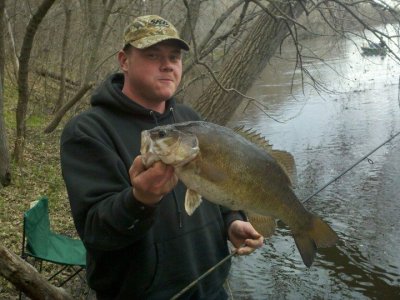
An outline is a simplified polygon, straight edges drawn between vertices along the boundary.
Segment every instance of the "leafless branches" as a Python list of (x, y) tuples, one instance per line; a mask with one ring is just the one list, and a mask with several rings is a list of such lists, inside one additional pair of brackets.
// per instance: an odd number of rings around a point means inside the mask
[[(32, 70), (43, 69), (61, 79), (55, 89), (60, 92), (58, 98), (62, 100), (65, 90), (62, 82), (70, 80), (81, 83), (81, 88), (100, 81), (109, 73), (117, 69), (117, 65), (112, 58), (121, 46), (122, 31), (130, 20), (142, 12), (165, 14), (178, 21), (180, 25), (186, 24), (183, 33), (186, 39), (192, 41), (193, 49), (184, 62), (184, 80), (181, 87), (181, 91), (190, 90), (192, 86), (201, 86), (199, 96), (211, 88), (212, 81), (226, 94), (233, 93), (236, 97), (246, 99), (254, 104), (256, 100), (246, 95), (250, 80), (254, 80), (258, 71), (253, 74), (247, 73), (246, 77), (238, 73), (229, 75), (237, 78), (238, 83), (232, 84), (224, 81), (220, 78), (227, 67), (226, 63), (238, 63), (230, 58), (240, 52), (245, 46), (256, 42), (247, 40), (257, 19), (262, 16), (271, 28), (270, 35), (264, 49), (252, 49), (256, 52), (264, 52), (269, 54), (254, 59), (259, 61), (254, 62), (250, 53), (242, 62), (250, 64), (256, 69), (261, 65), (265, 65), (271, 57), (281, 55), (283, 47), (290, 47), (294, 49), (293, 66), (292, 82), (299, 77), (303, 84), (312, 84), (317, 90), (326, 92), (322, 83), (308, 69), (310, 60), (326, 62), (309, 48), (307, 39), (320, 36), (327, 36), (333, 39), (349, 39), (359, 47), (361, 38), (365, 43), (382, 41), (386, 43), (389, 56), (399, 61), (397, 36), (376, 24), (400, 23), (399, 7), (390, 6), (376, 0), (345, 1), (341, 0), (226, 0), (217, 2), (209, 1), (170, 0), (157, 3), (123, 0), (93, 1), (69, 0), (71, 14), (67, 16), (62, 2), (54, 4), (50, 13), (50, 20), (42, 26), (43, 33), (39, 29), (40, 41), (32, 49), (35, 59), (31, 61)], [(34, 15), (35, 8), (31, 2), (18, 0), (14, 3), (9, 2), (7, 6), (7, 49), (7, 60), (12, 63), (22, 43), (23, 28), (28, 24), (25, 20)], [(31, 82), (40, 82), (41, 77), (31, 76), (28, 91), (33, 91)], [(67, 24), (71, 24), (69, 40), (66, 35), (63, 42), (63, 33), (68, 29)], [(48, 101), (51, 107), (55, 106), (56, 97)], [(239, 86), (239, 81), (246, 81), (245, 86)], [(23, 4), (23, 9), (17, 9), (18, 4)], [(22, 75), (17, 80), (23, 79), (28, 77)], [(298, 16), (297, 11), (301, 11), (303, 16)], [(72, 94), (74, 104), (76, 97)], [(16, 70), (19, 64), (14, 63)], [(281, 23), (285, 30), (281, 30)], [(7, 70), (11, 69), (9, 64)]]

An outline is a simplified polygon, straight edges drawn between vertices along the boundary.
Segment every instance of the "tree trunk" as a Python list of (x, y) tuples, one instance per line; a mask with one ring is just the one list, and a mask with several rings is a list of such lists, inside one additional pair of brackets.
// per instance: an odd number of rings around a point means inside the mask
[[(243, 42), (242, 45), (224, 65), (221, 69), (221, 73), (217, 77), (218, 81), (224, 88), (237, 90), (244, 94), (248, 91), (255, 79), (260, 74), (276, 51), (279, 46), (289, 32), (291, 24), (287, 17), (288, 16), (295, 20), (304, 10), (299, 1), (285, 1), (275, 4), (279, 7), (268, 7), (269, 13), (265, 13), (261, 14), (249, 30), (249, 34)], [(226, 124), (232, 116), (239, 105), (244, 98), (234, 91), (225, 91), (217, 82), (212, 81), (205, 91), (193, 105), (196, 110), (208, 121), (222, 124)], [(286, 15), (282, 17), (282, 11)]]
[(56, 0), (43, 0), (43, 1), (29, 22), (26, 31), (23, 41), (19, 58), (20, 66), (18, 74), (18, 101), (16, 115), (16, 123), (17, 131), (14, 152), (14, 158), (18, 164), (22, 162), (26, 131), (26, 118), (29, 99), (29, 85), (28, 81), (29, 71), (29, 64), (31, 52), (35, 35), (41, 22), (55, 1)]
[[(98, 1), (94, 2), (92, 0), (86, 2), (87, 7), (88, 27), (88, 37), (89, 43), (87, 52), (89, 56), (88, 63), (81, 88), (76, 95), (60, 108), (53, 119), (46, 127), (44, 131), (46, 133), (52, 132), (58, 125), (67, 111), (74, 106), (93, 85), (95, 72), (96, 70), (96, 64), (98, 61), (98, 51), (101, 47), (102, 37), (113, 6), (115, 4), (115, 0), (110, 0), (103, 9), (95, 9), (95, 4), (100, 5)], [(96, 12), (102, 12), (100, 23), (96, 26), (97, 15), (96, 17)]]
[(4, 246), (0, 244), (0, 275), (15, 285), (17, 289), (21, 291), (33, 300), (42, 300), (46, 299), (63, 300), (71, 300), (73, 299), (64, 289), (56, 287), (51, 284), (42, 276), (28, 263), (23, 260), (19, 257), (7, 250)]
[(58, 111), (62, 106), (64, 103), (65, 94), (66, 86), (66, 61), (67, 49), (70, 31), (71, 23), (71, 18), (72, 12), (68, 5), (64, 2), (64, 10), (66, 19), (65, 22), (64, 35), (63, 35), (61, 55), (60, 79), (59, 95), (56, 104), (54, 108), (54, 112)]
[(10, 159), (9, 155), (7, 138), (5, 124), (4, 120), (3, 105), (4, 101), (3, 100), (3, 76), (4, 75), (0, 74), (0, 188), (10, 185), (11, 181), (11, 176)]
[[(201, 59), (205, 57), (218, 47), (221, 43), (227, 39), (232, 34), (235, 29), (233, 28), (227, 31), (222, 35), (215, 37), (217, 31), (239, 6), (243, 4), (243, 0), (239, 0), (231, 5), (215, 22), (213, 26), (206, 36), (197, 46), (197, 52), (198, 56), (197, 59)], [(183, 74), (188, 73), (193, 67), (197, 63), (193, 57), (189, 57), (184, 61), (184, 65)], [(212, 43), (210, 41), (213, 39)]]
[(12, 61), (11, 59), (14, 69), (14, 75), (16, 79), (17, 77), (17, 76), (19, 68), (19, 63), (16, 45), (15, 40), (10, 21), (9, 22), (10, 18), (8, 16), (7, 11), (8, 10), (4, 9), (4, 13), (5, 21), (7, 24), (8, 32), (10, 43), (11, 50), (12, 54)]
[(190, 15), (190, 19), (189, 17), (187, 17), (185, 22), (180, 33), (181, 38), (190, 44), (192, 37), (191, 30), (195, 31), (196, 25), (199, 17), (201, 1), (195, 0), (191, 0), (189, 4), (188, 5), (187, 10), (189, 11), (188, 16)]
[(5, 52), (5, 42), (4, 44), (5, 36), (5, 32), (4, 27), (5, 21), (4, 17), (5, 7), (5, 1), (0, 0), (0, 188), (9, 185), (11, 181), (10, 161), (9, 157), (7, 137), (4, 118), (4, 98), (3, 94), (4, 80)]

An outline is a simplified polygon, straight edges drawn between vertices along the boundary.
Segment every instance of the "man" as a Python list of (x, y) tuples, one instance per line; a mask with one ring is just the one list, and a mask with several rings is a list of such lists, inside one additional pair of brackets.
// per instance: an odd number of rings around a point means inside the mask
[[(199, 119), (198, 115), (188, 107), (175, 103), (173, 96), (181, 80), (182, 67), (181, 50), (189, 50), (187, 43), (180, 39), (172, 24), (158, 16), (143, 16), (135, 19), (127, 28), (124, 35), (124, 48), (117, 54), (122, 74), (114, 74), (101, 85), (91, 99), (92, 108), (71, 120), (64, 129), (61, 140), (61, 163), (76, 228), (87, 249), (87, 275), (89, 286), (95, 290), (98, 299), (169, 299), (191, 282), (228, 255), (227, 241), (228, 237), (241, 254), (248, 254), (262, 245), (263, 239), (245, 219), (242, 213), (231, 211), (206, 201), (189, 217), (184, 210), (184, 197), (186, 188), (177, 178), (172, 167), (159, 162), (145, 170), (140, 157), (140, 132), (158, 125)], [(182, 296), (183, 299), (227, 299), (222, 286), (228, 275), (230, 262), (223, 265)]]

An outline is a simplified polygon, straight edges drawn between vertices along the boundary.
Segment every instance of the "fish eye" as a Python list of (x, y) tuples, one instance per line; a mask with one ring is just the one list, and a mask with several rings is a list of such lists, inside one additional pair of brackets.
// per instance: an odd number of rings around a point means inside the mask
[(165, 130), (161, 130), (158, 132), (159, 138), (164, 138), (167, 134)]

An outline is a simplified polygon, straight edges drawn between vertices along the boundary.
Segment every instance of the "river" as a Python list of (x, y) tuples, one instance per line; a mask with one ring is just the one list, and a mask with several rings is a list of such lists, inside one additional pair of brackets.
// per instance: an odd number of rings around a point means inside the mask
[[(239, 109), (229, 126), (243, 125), (255, 130), (271, 142), (275, 148), (288, 151), (294, 156), (297, 168), (297, 182), (295, 190), (300, 199), (305, 199), (320, 187), (343, 172), (362, 157), (400, 131), (400, 116), (399, 87), (400, 65), (387, 56), (362, 56), (358, 48), (363, 43), (358, 40), (333, 40), (322, 37), (303, 42), (313, 53), (322, 57), (323, 61), (308, 58), (303, 62), (312, 76), (324, 83), (324, 87), (317, 92), (310, 80), (302, 81), (299, 70), (293, 77), (294, 63), (283, 59), (275, 58), (258, 79), (248, 94), (267, 106), (267, 115), (254, 105)], [(229, 283), (233, 299), (400, 299), (400, 134), (384, 145), (339, 179), (305, 203), (306, 207), (327, 221), (338, 234), (340, 239), (336, 247), (320, 250), (311, 268), (305, 267), (287, 228), (280, 226), (274, 236), (268, 239), (263, 247), (247, 257), (234, 257)], [(287, 47), (281, 56), (293, 57), (294, 50)]]

